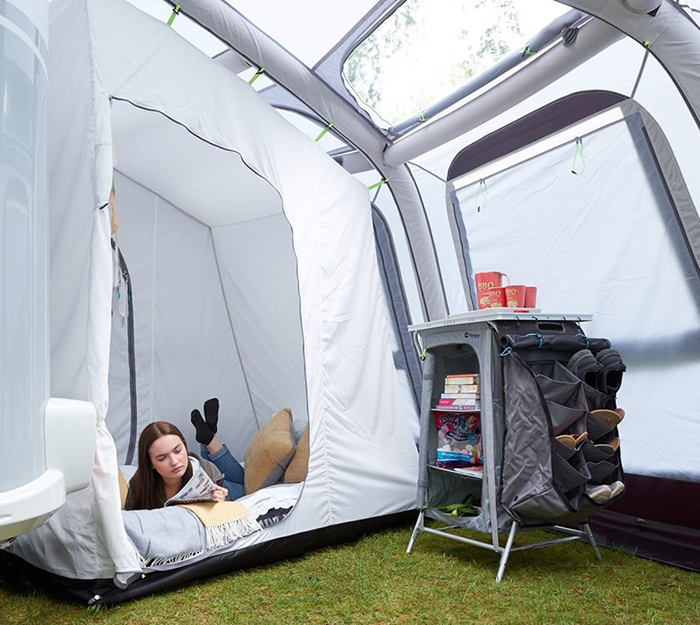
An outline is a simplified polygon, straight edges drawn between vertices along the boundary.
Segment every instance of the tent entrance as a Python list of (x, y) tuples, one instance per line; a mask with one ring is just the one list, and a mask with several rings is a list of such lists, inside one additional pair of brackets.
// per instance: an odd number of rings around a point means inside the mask
[[(221, 404), (219, 436), (240, 459), (252, 438), (263, 424), (282, 407), (292, 407), (297, 437), (303, 430), (308, 419), (297, 266), (292, 235), (278, 192), (265, 180), (250, 169), (236, 151), (206, 142), (166, 115), (114, 99), (112, 109), (112, 130), (114, 147), (116, 204), (121, 227), (116, 238), (128, 268), (133, 300), (133, 355), (130, 367), (128, 326), (114, 308), (110, 365), (110, 406), (106, 422), (116, 441), (120, 463), (125, 461), (134, 438), (150, 421), (165, 420), (175, 423), (186, 436), (191, 451), (199, 449), (188, 416), (209, 397), (218, 396)], [(131, 425), (135, 392), (137, 426)]]

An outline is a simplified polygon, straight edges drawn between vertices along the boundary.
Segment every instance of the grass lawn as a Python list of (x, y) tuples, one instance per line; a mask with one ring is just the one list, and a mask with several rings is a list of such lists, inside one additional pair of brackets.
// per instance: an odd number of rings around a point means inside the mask
[[(34, 625), (96, 623), (217, 625), (225, 623), (303, 623), (316, 624), (375, 623), (424, 623), (432, 625), (549, 624), (687, 624), (700, 625), (700, 575), (653, 563), (618, 551), (602, 549), (603, 562), (595, 562), (591, 548), (582, 543), (571, 543), (511, 554), (502, 584), (495, 584), (498, 554), (428, 534), (420, 534), (410, 556), (404, 553), (412, 529), (405, 527), (370, 535), (352, 543), (316, 551), (298, 559), (221, 576), (114, 607), (93, 610), (36, 593), (20, 594), (0, 585), (0, 624), (30, 623)], [(545, 540), (552, 536), (538, 532), (519, 535), (515, 544)]]

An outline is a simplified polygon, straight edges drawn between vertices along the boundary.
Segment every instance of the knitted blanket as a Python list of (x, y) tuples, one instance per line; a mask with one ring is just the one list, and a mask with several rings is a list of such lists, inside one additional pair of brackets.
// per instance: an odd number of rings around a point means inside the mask
[(236, 501), (216, 502), (187, 504), (180, 506), (187, 509), (196, 515), (203, 525), (205, 529), (206, 545), (207, 549), (211, 549), (221, 547), (259, 530), (263, 529), (244, 504)]
[(122, 511), (125, 528), (128, 536), (140, 555), (144, 568), (162, 568), (178, 566), (186, 562), (208, 556), (209, 552), (262, 529), (255, 519), (244, 505), (238, 502), (222, 502), (218, 503), (192, 504), (151, 510)]

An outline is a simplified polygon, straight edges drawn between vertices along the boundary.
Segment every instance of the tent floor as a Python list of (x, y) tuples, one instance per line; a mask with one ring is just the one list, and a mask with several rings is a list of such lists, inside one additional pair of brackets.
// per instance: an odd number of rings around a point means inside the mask
[(621, 549), (634, 555), (669, 565), (700, 572), (700, 531), (688, 528), (643, 519), (608, 511), (603, 511), (591, 518), (590, 524), (599, 546)]
[(600, 545), (608, 547), (618, 547), (636, 555), (674, 566), (700, 572), (700, 483), (626, 473), (625, 477), (626, 489), (624, 496), (617, 502), (591, 519), (591, 526)]
[(86, 605), (98, 604), (111, 605), (134, 599), (173, 587), (180, 586), (201, 578), (298, 557), (312, 550), (354, 540), (365, 534), (401, 525), (414, 525), (417, 511), (407, 511), (376, 518), (361, 520), (314, 530), (254, 545), (240, 550), (211, 557), (173, 570), (153, 572), (132, 583), (124, 590), (115, 587), (111, 579), (77, 580), (53, 574), (33, 566), (13, 554), (0, 549), (0, 578), (8, 585), (19, 589), (36, 588), (64, 599), (68, 598)]

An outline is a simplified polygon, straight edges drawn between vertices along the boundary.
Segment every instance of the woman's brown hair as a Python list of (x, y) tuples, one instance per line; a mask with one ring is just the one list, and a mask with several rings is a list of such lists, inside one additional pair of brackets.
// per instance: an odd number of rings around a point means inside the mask
[[(183, 435), (175, 425), (164, 421), (156, 421), (145, 427), (140, 436), (138, 446), (138, 468), (129, 485), (129, 489), (124, 509), (130, 510), (151, 509), (162, 508), (166, 500), (164, 483), (162, 478), (154, 468), (150, 459), (149, 450), (152, 444), (161, 437), (168, 435), (177, 435), (187, 451), (187, 446)], [(193, 472), (190, 462), (182, 478), (183, 485), (192, 477)]]

